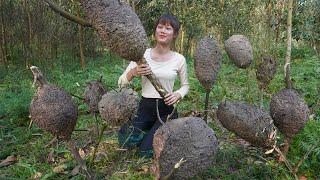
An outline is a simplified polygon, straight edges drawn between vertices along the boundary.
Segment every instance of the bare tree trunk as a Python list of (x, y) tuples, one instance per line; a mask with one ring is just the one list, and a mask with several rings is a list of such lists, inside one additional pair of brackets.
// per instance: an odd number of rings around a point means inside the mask
[[(1, 41), (0, 46), (0, 65), (4, 65), (2, 66), (7, 67), (6, 64), (5, 56), (4, 53), (4, 49), (2, 43), (2, 36), (0, 40)], [(2, 23), (1, 25), (1, 30), (2, 28)]]
[[(83, 43), (83, 29), (82, 25), (78, 24), (78, 28), (79, 34), (78, 33), (79, 48), (80, 56), (81, 66), (82, 70), (85, 70), (85, 60), (84, 56)], [(78, 8), (77, 13), (77, 17), (80, 18), (80, 11)]]
[(319, 43), (315, 42), (314, 45), (315, 43), (314, 47), (318, 57), (320, 57), (320, 43), (318, 42)]
[[(6, 55), (4, 51), (3, 42), (3, 34), (1, 33), (0, 46), (0, 53), (1, 51), (0, 56), (0, 60), (1, 64), (5, 66), (6, 68)], [(2, 31), (4, 24), (2, 22), (1, 20), (1, 32), (2, 32)]]
[(289, 0), (288, 9), (287, 27), (287, 49), (285, 61), (285, 67), (284, 65), (285, 71), (285, 77), (286, 87), (288, 88), (292, 88), (292, 85), (290, 77), (290, 69), (291, 55), (292, 37), (292, 18), (293, 4), (293, 0)]
[(277, 4), (278, 8), (277, 6), (278, 10), (277, 8), (278, 13), (277, 11), (276, 21), (277, 19), (276, 24), (277, 22), (276, 27), (276, 44), (278, 44), (280, 36), (280, 30), (281, 24), (281, 20), (284, 9), (284, 3), (281, 1), (283, 0), (277, 2)]
[(127, 0), (127, 4), (130, 5), (133, 11), (136, 12), (136, 9), (135, 0)]
[(27, 14), (29, 14), (28, 9), (28, 5), (27, 0), (23, 0), (24, 19), (25, 34), (23, 36), (23, 49), (25, 61), (25, 67), (29, 67), (30, 63), (31, 54), (30, 45), (30, 39), (31, 41), (30, 34), (31, 33), (30, 31), (31, 25), (29, 24), (31, 20), (28, 18), (31, 17)]
[(29, 43), (31, 43), (32, 39), (32, 22), (30, 12), (30, 5), (29, 7), (27, 0), (26, 3), (26, 8), (25, 6), (27, 15), (28, 23), (28, 33)]
[(41, 43), (42, 43), (41, 38), (42, 38), (41, 34), (39, 34), (37, 40), (37, 50), (38, 48), (37, 53), (38, 64), (40, 64), (40, 59), (44, 58), (43, 57), (43, 47)]
[(181, 26), (181, 33), (180, 44), (180, 48), (179, 46), (180, 50), (179, 48), (181, 54), (182, 52), (183, 54), (184, 48), (184, 34), (185, 34), (184, 30), (184, 26), (182, 24)]
[(188, 36), (186, 46), (185, 48), (187, 52), (185, 53), (190, 54), (191, 50), (191, 45), (190, 45), (192, 37), (189, 35)]
[(136, 8), (135, 1), (133, 0), (131, 2), (131, 6), (134, 12), (136, 12)]
[[(6, 66), (8, 62), (9, 53), (8, 55), (8, 45), (6, 37), (7, 33), (6, 32), (6, 27), (4, 19), (4, 9), (1, 9), (1, 33), (2, 37), (1, 42), (1, 46), (3, 58), (3, 60)], [(4, 0), (0, 0), (1, 6), (2, 7), (4, 7)]]
[(191, 41), (190, 55), (193, 56), (194, 55), (195, 45), (195, 41), (193, 37)]
[(271, 38), (272, 36), (272, 28), (270, 26), (272, 19), (272, 13), (273, 5), (271, 1), (272, 0), (268, 0), (268, 1), (265, 6), (264, 10), (266, 13), (264, 19), (263, 29), (264, 33), (262, 33), (264, 37), (263, 38), (263, 45), (264, 47), (262, 48), (263, 54), (270, 54), (272, 51), (271, 52), (270, 47), (274, 44), (271, 42), (275, 40)]

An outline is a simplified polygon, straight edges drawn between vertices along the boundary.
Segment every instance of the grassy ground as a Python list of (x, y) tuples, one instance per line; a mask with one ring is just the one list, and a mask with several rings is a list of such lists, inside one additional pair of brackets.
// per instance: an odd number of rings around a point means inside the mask
[[(33, 80), (30, 70), (16, 67), (11, 67), (2, 80), (0, 86), (0, 161), (11, 155), (17, 158), (16, 162), (9, 166), (0, 167), (0, 179), (84, 179), (83, 175), (75, 170), (76, 163), (67, 148), (65, 143), (61, 142), (56, 146), (46, 148), (45, 145), (52, 139), (51, 135), (41, 130), (34, 125), (29, 130), (28, 107), (35, 90), (31, 85)], [(215, 131), (218, 139), (220, 148), (215, 165), (193, 179), (273, 179), (294, 178), (286, 166), (278, 162), (275, 154), (265, 156), (263, 150), (251, 147), (245, 142), (223, 128), (214, 119), (210, 125)], [(288, 155), (288, 160), (293, 164), (297, 164), (304, 155), (320, 138), (320, 91), (320, 62), (315, 55), (308, 54), (301, 58), (294, 59), (292, 65), (292, 77), (295, 87), (305, 98), (311, 110), (312, 117), (304, 129), (294, 139)], [(104, 83), (108, 86), (109, 90), (116, 87), (117, 80), (127, 63), (114, 57), (108, 55), (97, 60), (89, 60), (86, 71), (79, 70), (78, 66), (72, 65), (73, 61), (63, 57), (52, 67), (44, 64), (39, 65), (47, 77), (48, 81), (61, 87), (74, 94), (81, 96), (86, 82), (97, 79), (102, 73), (104, 77)], [(98, 155), (95, 163), (91, 168), (97, 175), (99, 179), (154, 179), (148, 169), (151, 163), (150, 159), (139, 158), (133, 149), (129, 151), (121, 149), (117, 142), (117, 128), (108, 127), (98, 151)], [(224, 56), (223, 64), (216, 84), (212, 90), (210, 100), (213, 115), (219, 103), (223, 98), (235, 100), (248, 101), (255, 104), (259, 104), (259, 92), (254, 69), (244, 70), (238, 69)], [(80, 114), (76, 129), (87, 129), (91, 131), (75, 131), (72, 136), (81, 148), (79, 152), (85, 157), (88, 163), (92, 155), (93, 146), (91, 142), (95, 119), (87, 111), (87, 106), (80, 100), (75, 98), (79, 106)], [(189, 93), (179, 105), (180, 115), (184, 116), (203, 111), (204, 91), (195, 77), (192, 59), (188, 59), (191, 88)], [(320, 178), (320, 148), (318, 145), (303, 162), (298, 171), (297, 175), (313, 178)], [(277, 75), (268, 88), (264, 95), (264, 105), (267, 110), (270, 96), (284, 87), (283, 80), (283, 59), (279, 59)], [(135, 80), (132, 86), (135, 90), (140, 91), (139, 80)], [(283, 141), (280, 134), (279, 142)], [(51, 151), (52, 156), (47, 156)]]

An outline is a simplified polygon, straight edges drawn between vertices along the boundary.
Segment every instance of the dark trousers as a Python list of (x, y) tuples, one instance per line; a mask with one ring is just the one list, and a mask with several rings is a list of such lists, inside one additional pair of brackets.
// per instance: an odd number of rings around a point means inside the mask
[[(140, 151), (148, 151), (153, 149), (152, 144), (154, 135), (157, 129), (162, 125), (157, 116), (156, 101), (157, 99), (153, 98), (146, 98), (142, 97), (141, 102), (140, 100), (138, 111), (136, 115), (128, 125), (124, 125), (120, 130), (119, 134), (123, 134), (126, 130), (127, 132), (129, 126), (134, 131), (129, 134), (133, 137), (126, 138), (128, 139), (133, 138), (139, 148)], [(168, 106), (164, 103), (163, 99), (158, 99), (158, 103), (159, 115), (163, 122), (165, 122), (169, 114), (171, 114), (174, 108), (173, 106)], [(178, 116), (176, 111), (171, 118), (175, 120)], [(127, 141), (124, 143), (132, 143)], [(143, 136), (140, 136), (142, 132)]]

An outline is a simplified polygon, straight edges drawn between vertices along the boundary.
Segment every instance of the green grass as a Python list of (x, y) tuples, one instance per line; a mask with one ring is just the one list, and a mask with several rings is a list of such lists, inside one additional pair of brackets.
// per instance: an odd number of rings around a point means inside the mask
[[(31, 87), (33, 79), (30, 71), (23, 67), (11, 67), (10, 71), (1, 75), (3, 82), (0, 86), (0, 145), (0, 160), (4, 159), (10, 155), (17, 155), (18, 162), (10, 166), (0, 168), (0, 179), (31, 179), (38, 175), (43, 179), (85, 179), (82, 174), (71, 176), (70, 174), (76, 163), (63, 142), (57, 147), (44, 148), (44, 146), (52, 139), (51, 135), (41, 130), (34, 125), (29, 130), (28, 106), (36, 89)], [(261, 149), (244, 146), (235, 135), (221, 128), (216, 122), (209, 125), (215, 130), (220, 146), (215, 165), (193, 179), (273, 179), (294, 178), (283, 164), (277, 162), (275, 155), (265, 155)], [(295, 164), (320, 137), (320, 110), (319, 93), (320, 61), (313, 55), (304, 54), (303, 56), (298, 56), (292, 63), (292, 77), (295, 87), (305, 99), (311, 110), (313, 118), (299, 134), (294, 139), (288, 155), (289, 161)], [(69, 60), (65, 68), (63, 62), (69, 58), (62, 56), (52, 69), (48, 64), (38, 64), (50, 83), (58, 85), (73, 94), (81, 96), (86, 82), (98, 79), (102, 74), (104, 82), (110, 91), (117, 86), (117, 79), (126, 67), (127, 63), (113, 56), (107, 55), (99, 59), (87, 59), (87, 69), (83, 72), (77, 64)], [(97, 161), (91, 169), (97, 174), (98, 178), (113, 179), (154, 179), (152, 175), (147, 170), (152, 160), (140, 158), (136, 155), (135, 150), (121, 151), (117, 142), (117, 130), (109, 127), (99, 149)], [(224, 56), (223, 64), (216, 83), (211, 92), (209, 101), (211, 108), (216, 109), (220, 101), (224, 98), (231, 100), (249, 101), (255, 104), (259, 104), (259, 91), (255, 77), (255, 70), (251, 68), (247, 70), (238, 69)], [(181, 114), (189, 114), (193, 111), (202, 111), (204, 104), (205, 92), (195, 77), (192, 59), (188, 59), (188, 64), (191, 88), (189, 93), (180, 103), (178, 109)], [(297, 174), (312, 178), (320, 178), (319, 170), (320, 154), (320, 149), (316, 147), (301, 166)], [(264, 94), (264, 105), (267, 110), (271, 94), (284, 88), (283, 77), (283, 59), (279, 59), (277, 75)], [(87, 112), (87, 107), (81, 100), (74, 98), (79, 106), (80, 114), (76, 129), (94, 129), (95, 119)], [(79, 147), (85, 146), (90, 140), (92, 132), (82, 131), (74, 131), (73, 136)], [(56, 162), (52, 163), (47, 162), (47, 156), (53, 149)], [(140, 92), (139, 80), (135, 80), (131, 87)], [(56, 173), (53, 169), (58, 166), (64, 166), (64, 173)], [(92, 154), (87, 154), (86, 159), (88, 163)]]

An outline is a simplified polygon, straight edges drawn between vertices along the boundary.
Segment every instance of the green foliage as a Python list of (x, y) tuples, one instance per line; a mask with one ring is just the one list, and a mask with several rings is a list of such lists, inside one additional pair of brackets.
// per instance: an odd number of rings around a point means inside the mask
[[(320, 98), (319, 89), (320, 85), (320, 81), (316, 79), (320, 76), (320, 62), (316, 56), (310, 56), (306, 52), (306, 58), (302, 59), (296, 59), (292, 61), (291, 66), (291, 78), (293, 82), (293, 87), (299, 91), (306, 101), (309, 106), (313, 109), (313, 112), (318, 111), (319, 105), (318, 105)], [(277, 73), (275, 77), (271, 82), (266, 92), (272, 93), (277, 92), (285, 87), (284, 80), (284, 72), (283, 68), (284, 64), (284, 60), (278, 60), (278, 64)], [(306, 48), (301, 48), (304, 49)], [(310, 50), (306, 51), (307, 52)]]
[[(253, 157), (251, 153), (243, 149), (239, 145), (238, 147), (233, 145), (228, 144), (220, 143), (220, 149), (218, 153), (216, 161), (214, 166), (199, 176), (194, 178), (195, 179), (254, 179), (269, 179), (273, 177), (272, 167), (266, 163), (256, 159), (256, 157)], [(259, 154), (259, 152), (255, 152), (253, 153)]]
[[(316, 55), (314, 50), (310, 47), (306, 45), (302, 45), (295, 41), (293, 41), (291, 56), (292, 61), (302, 59)], [(280, 57), (284, 57), (286, 56), (286, 52), (287, 48), (286, 46), (281, 46), (277, 48)]]
[(318, 171), (320, 168), (320, 162), (319, 164), (320, 158), (320, 121), (318, 120), (309, 120), (304, 129), (297, 135), (295, 137), (292, 143), (291, 148), (289, 152), (288, 157), (294, 164), (297, 164), (300, 160), (310, 149), (312, 150), (308, 157), (304, 161), (308, 163), (303, 163), (300, 168), (300, 172), (302, 172), (306, 175), (312, 178), (316, 177), (320, 177), (320, 172)]
[(306, 46), (299, 48), (298, 49), (295, 45), (292, 47), (292, 51), (291, 54), (292, 60), (299, 59), (303, 59), (307, 57), (305, 56), (309, 56), (309, 57), (314, 54), (314, 51), (310, 48)]
[[(59, 147), (43, 148), (52, 139), (51, 135), (42, 131), (34, 125), (28, 130), (29, 118), (29, 104), (36, 89), (31, 87), (33, 78), (26, 66), (32, 64), (40, 67), (49, 82), (56, 85), (77, 96), (81, 96), (86, 82), (96, 80), (103, 74), (103, 81), (109, 90), (116, 88), (118, 78), (128, 63), (107, 53), (102, 57), (104, 50), (93, 29), (85, 28), (84, 33), (84, 49), (86, 57), (86, 68), (81, 71), (79, 58), (78, 25), (59, 16), (48, 8), (41, 1), (31, 0), (25, 4), (15, 0), (4, 0), (1, 5), (1, 25), (6, 31), (1, 31), (10, 40), (5, 44), (1, 44), (1, 54), (6, 47), (8, 51), (6, 62), (1, 55), (0, 79), (0, 161), (10, 155), (17, 155), (18, 163), (0, 169), (0, 179), (35, 179), (36, 174), (41, 173), (41, 179), (84, 179), (84, 175), (69, 176), (71, 171), (76, 164), (64, 143), (60, 143)], [(147, 33), (151, 38), (155, 20), (164, 12), (171, 12), (177, 16), (183, 26), (176, 41), (177, 47), (188, 58), (190, 92), (179, 104), (178, 109), (181, 114), (188, 115), (195, 111), (203, 112), (205, 92), (196, 78), (193, 66), (192, 53), (198, 38), (208, 34), (215, 35), (221, 45), (230, 35), (239, 33), (248, 36), (253, 45), (255, 60), (267, 53), (278, 59), (278, 72), (264, 94), (264, 106), (268, 109), (269, 99), (272, 94), (284, 88), (283, 66), (286, 49), (284, 44), (286, 37), (286, 10), (285, 1), (234, 1), (207, 1), (203, 0), (193, 1), (162, 0), (154, 1), (129, 1), (136, 4), (136, 10), (146, 29)], [(295, 164), (319, 141), (320, 117), (320, 63), (319, 59), (320, 41), (320, 21), (319, 1), (298, 0), (295, 4), (293, 16), (293, 37), (291, 75), (295, 87), (304, 98), (310, 108), (313, 119), (308, 122), (306, 126), (294, 139), (288, 155), (289, 161)], [(243, 147), (234, 134), (228, 133), (215, 122), (210, 125), (215, 131), (219, 140), (220, 148), (215, 165), (194, 179), (293, 179), (287, 168), (276, 161), (276, 157), (265, 155), (260, 149)], [(119, 151), (116, 141), (116, 130), (110, 128), (100, 148), (106, 155), (99, 158), (93, 169), (100, 179), (153, 179), (152, 175), (144, 170), (151, 164), (150, 160), (137, 158), (135, 151)], [(255, 70), (252, 66), (247, 70), (237, 69), (224, 53), (223, 63), (216, 82), (210, 94), (210, 106), (215, 110), (223, 98), (259, 104), (259, 91), (255, 75)], [(320, 145), (318, 144), (302, 164), (297, 174), (319, 180)], [(94, 129), (95, 119), (86, 113), (87, 107), (82, 100), (74, 98), (79, 106), (80, 113), (76, 129)], [(71, 1), (51, 0), (63, 9), (73, 14), (77, 14), (79, 6)], [(79, 146), (85, 146), (90, 140), (91, 132), (76, 132), (72, 133)], [(53, 163), (46, 162), (47, 154), (53, 149), (57, 161)], [(67, 174), (53, 172), (53, 168), (61, 165), (66, 166)], [(142, 90), (137, 78), (130, 86), (138, 91)]]
[(320, 8), (320, 2), (318, 1), (306, 1), (302, 0), (304, 1), (298, 1), (294, 10), (295, 15), (293, 21), (293, 37), (297, 40), (304, 40), (315, 41), (319, 42), (320, 40), (320, 33), (319, 29), (320, 23), (320, 15), (319, 11), (316, 10)]
[[(51, 135), (42, 131), (34, 125), (28, 130), (28, 106), (36, 89), (31, 87), (33, 79), (30, 70), (17, 67), (9, 70), (4, 79), (4, 83), (0, 87), (0, 113), (6, 115), (0, 122), (0, 160), (4, 159), (10, 155), (17, 155), (19, 160), (16, 164), (0, 169), (0, 178), (30, 179), (40, 172), (43, 178), (54, 179), (61, 179), (72, 178), (67, 174), (55, 173), (52, 168), (62, 165), (66, 166), (66, 171), (70, 173), (76, 164), (64, 143), (60, 143), (59, 147), (43, 148), (52, 139)], [(194, 179), (208, 179), (212, 178), (229, 179), (275, 179), (292, 178), (290, 173), (283, 164), (279, 164), (274, 156), (265, 156), (261, 150), (254, 148), (245, 148), (237, 142), (238, 140), (234, 134), (229, 133), (215, 122), (210, 125), (215, 131), (219, 141), (220, 148), (215, 165)], [(116, 88), (118, 78), (129, 63), (107, 53), (100, 59), (87, 59), (87, 68), (82, 72), (78, 63), (72, 65), (72, 58), (61, 54), (52, 68), (49, 64), (39, 64), (40, 68), (50, 83), (55, 84), (73, 94), (82, 96), (86, 82), (97, 79), (103, 74), (103, 81), (109, 90)], [(318, 89), (320, 81), (316, 78), (320, 76), (319, 62), (315, 56), (309, 54), (310, 50), (302, 48), (305, 53), (304, 58), (296, 59), (291, 63), (293, 84), (305, 98), (310, 108), (314, 118), (294, 140), (289, 152), (288, 159), (295, 164), (315, 142), (319, 136), (320, 123), (319, 96)], [(99, 158), (93, 169), (101, 178), (114, 179), (153, 179), (152, 175), (145, 170), (152, 164), (149, 159), (140, 159), (133, 150), (123, 152), (118, 149), (116, 130), (109, 128), (100, 148), (106, 155)], [(215, 110), (223, 98), (244, 101), (250, 98), (253, 103), (259, 104), (259, 91), (253, 67), (247, 70), (237, 69), (224, 53), (222, 67), (211, 93), (209, 104)], [(196, 78), (193, 66), (193, 60), (188, 58), (189, 79), (191, 87), (189, 94), (180, 102), (178, 109), (181, 114), (189, 114), (193, 111), (202, 111), (204, 104), (205, 92)], [(298, 173), (311, 178), (316, 178), (320, 176), (318, 172), (319, 166), (319, 148), (317, 147), (303, 163)], [(270, 95), (284, 88), (283, 77), (283, 59), (279, 59), (277, 75), (268, 88), (264, 98), (264, 106), (268, 105)], [(87, 107), (82, 100), (75, 98), (79, 106), (80, 113), (76, 129), (93, 129), (95, 125), (95, 120), (91, 115), (86, 113)], [(72, 136), (77, 142), (79, 147), (85, 146), (90, 140), (91, 132), (75, 131)], [(47, 155), (52, 149), (58, 162), (49, 164), (46, 160)], [(135, 80), (131, 86), (138, 91), (141, 89), (139, 80)], [(85, 179), (80, 174), (73, 177), (73, 179)], [(98, 118), (100, 124), (102, 119)], [(89, 153), (87, 160), (91, 157)], [(175, 88), (179, 87), (178, 83)]]
[(8, 117), (10, 121), (12, 121), (18, 125), (22, 123), (25, 123), (25, 121), (28, 117), (28, 112), (30, 100), (32, 96), (32, 92), (31, 83), (33, 81), (29, 81), (25, 79), (20, 79), (25, 75), (22, 71), (13, 70), (10, 74), (6, 76), (6, 77), (4, 81), (6, 82), (2, 84), (2, 89), (0, 89), (0, 100), (1, 98), (0, 105), (1, 109), (0, 111), (0, 115)]

